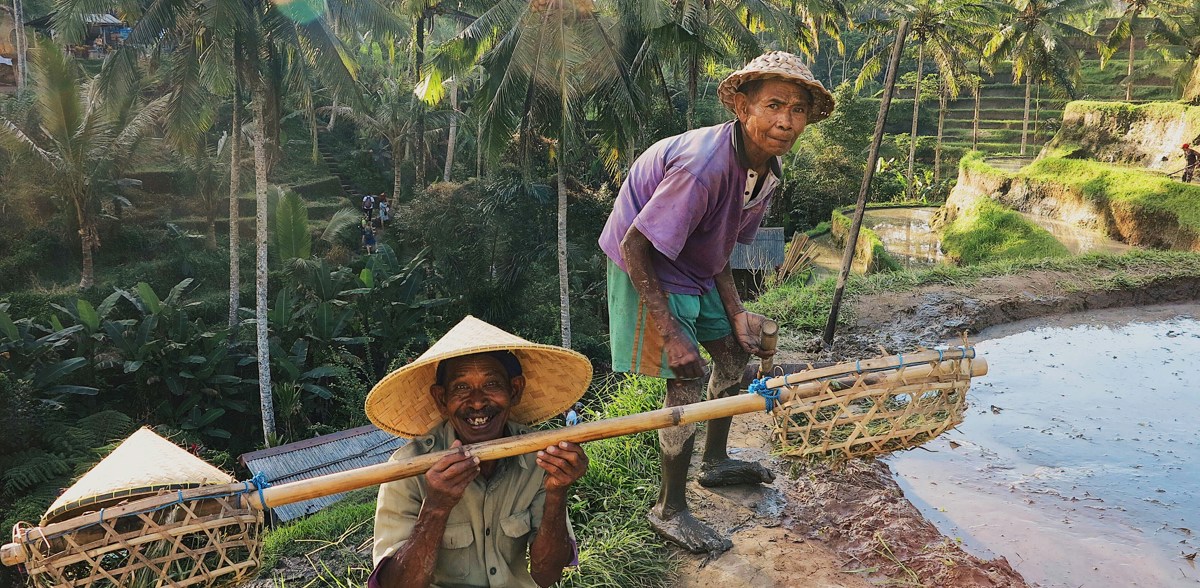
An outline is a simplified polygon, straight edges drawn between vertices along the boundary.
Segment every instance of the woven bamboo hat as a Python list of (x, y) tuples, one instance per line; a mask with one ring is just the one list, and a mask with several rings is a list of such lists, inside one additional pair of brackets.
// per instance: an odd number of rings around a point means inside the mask
[(144, 426), (130, 436), (106, 457), (55, 500), (43, 517), (42, 525), (72, 517), (86, 511), (93, 511), (129, 498), (152, 495), (164, 490), (186, 489), (206, 485), (234, 483), (231, 476), (207, 463)]
[(415, 361), (385, 376), (370, 392), (365, 403), (366, 416), (379, 428), (403, 437), (423, 436), (443, 419), (428, 390), (435, 382), (438, 363), (447, 359), (484, 352), (508, 350), (520, 361), (526, 384), (520, 403), (512, 407), (510, 419), (523, 424), (535, 424), (560, 414), (582, 397), (591, 380), (592, 368), (589, 360), (581, 354), (561, 347), (532, 343), (468, 315)]
[(762, 79), (779, 79), (796, 83), (807, 89), (812, 97), (811, 111), (808, 115), (807, 123), (812, 124), (825, 119), (833, 112), (835, 105), (833, 97), (813, 75), (809, 68), (794, 54), (781, 51), (770, 51), (753, 59), (743, 68), (731, 74), (721, 82), (718, 88), (718, 98), (730, 111), (734, 111), (734, 97), (744, 82)]

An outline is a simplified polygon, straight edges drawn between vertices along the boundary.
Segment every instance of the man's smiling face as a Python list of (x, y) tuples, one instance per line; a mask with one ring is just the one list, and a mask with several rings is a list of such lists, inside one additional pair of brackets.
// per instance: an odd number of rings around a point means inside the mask
[(496, 439), (504, 436), (506, 424), (512, 407), (518, 404), (525, 385), (525, 376), (509, 377), (508, 373), (499, 360), (492, 356), (477, 354), (444, 360), (444, 382), (440, 385), (436, 383), (429, 388), (442, 416), (452, 424), (460, 440), (466, 445)]

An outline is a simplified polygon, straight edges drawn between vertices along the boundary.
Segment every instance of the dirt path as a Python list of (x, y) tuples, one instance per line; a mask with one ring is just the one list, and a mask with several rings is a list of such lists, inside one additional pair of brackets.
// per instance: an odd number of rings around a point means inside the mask
[[(692, 482), (688, 497), (702, 519), (733, 537), (734, 549), (714, 559), (682, 553), (678, 586), (709, 588), (741, 586), (816, 588), (892, 585), (967, 588), (1028, 586), (1003, 558), (985, 561), (966, 553), (953, 541), (944, 536), (906, 499), (885, 464), (876, 460), (854, 461), (835, 468), (820, 464), (797, 464), (770, 457), (769, 419), (763, 414), (735, 418), (730, 445), (743, 459), (757, 459), (777, 472), (777, 480), (767, 487), (708, 490)], [(1097, 270), (1084, 277), (1046, 270), (984, 279), (966, 286), (928, 286), (905, 292), (879, 294), (851, 301), (857, 321), (837, 337), (834, 352), (809, 353), (812, 344), (799, 338), (781, 338), (781, 361), (795, 362), (877, 356), (881, 346), (891, 352), (940, 343), (957, 334), (1024, 319), (1095, 309), (1186, 301), (1200, 298), (1200, 278), (1186, 277), (1146, 280), (1154, 270)]]

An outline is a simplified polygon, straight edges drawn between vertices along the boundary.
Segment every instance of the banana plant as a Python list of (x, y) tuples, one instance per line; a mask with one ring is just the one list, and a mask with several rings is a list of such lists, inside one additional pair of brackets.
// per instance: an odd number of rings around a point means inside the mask
[(15, 375), (16, 379), (30, 382), (32, 388), (43, 402), (60, 407), (64, 398), (71, 394), (95, 395), (100, 391), (95, 387), (63, 383), (67, 376), (89, 364), (87, 358), (75, 355), (70, 345), (73, 336), (83, 329), (79, 325), (58, 329), (37, 323), (30, 319), (13, 320), (8, 312), (10, 304), (0, 302), (0, 372)]

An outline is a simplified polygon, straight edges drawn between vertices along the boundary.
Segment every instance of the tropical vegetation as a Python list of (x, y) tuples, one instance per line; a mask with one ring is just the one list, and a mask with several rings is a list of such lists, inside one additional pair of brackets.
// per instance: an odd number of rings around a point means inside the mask
[[(1026, 153), (1043, 86), (1055, 99), (1086, 94), (1091, 55), (1105, 64), (1127, 45), (1128, 78), (1137, 63), (1175, 81), (1174, 97), (1200, 102), (1200, 2), (1136, 2), (1120, 12), (1087, 0), (946, 0), (872, 4), (842, 0), (479, 0), (180, 1), (26, 0), (13, 9), (51, 24), (31, 41), (16, 66), (19, 92), (0, 95), (0, 413), (10, 433), (0, 445), (0, 519), (35, 520), (56, 493), (137, 425), (151, 424), (219, 465), (233, 469), (241, 452), (365, 424), (361, 401), (370, 387), (468, 312), (534, 341), (567, 345), (588, 354), (603, 373), (607, 360), (604, 260), (595, 243), (627, 167), (642, 150), (665, 136), (729, 119), (714, 96), (720, 79), (766, 49), (801, 53), (840, 105), (828, 120), (807, 130), (785, 161), (785, 176), (769, 221), (790, 233), (846, 221), (835, 212), (854, 202), (878, 113), (886, 58), (902, 19), (912, 26), (897, 73), (901, 90), (887, 119), (870, 201), (941, 201), (954, 182), (942, 173), (966, 148), (943, 145), (943, 123), (964, 87), (974, 94), (972, 147)], [(644, 510), (655, 468), (643, 459), (653, 439), (641, 437), (590, 447), (594, 460), (617, 465), (589, 475), (579, 493), (614, 501), (608, 512), (571, 507), (596, 542), (583, 547), (591, 578), (622, 572), (661, 579), (667, 556), (658, 543), (636, 553), (629, 545), (650, 537), (627, 512)], [(1062, 177), (1089, 197), (1167, 208), (1196, 228), (1191, 187), (1054, 156), (1026, 170), (1025, 178)], [(791, 283), (755, 303), (809, 330), (833, 286), (821, 283), (802, 291)], [(1003, 129), (980, 129), (981, 103), (981, 86), (1009, 76), (1024, 99), (1022, 121), (1014, 109)], [(124, 42), (92, 60), (71, 56), (97, 32), (88, 19), (105, 11), (129, 24)], [(380, 247), (366, 255), (361, 196), (389, 192), (395, 218), (378, 227)], [(629, 393), (616, 382), (594, 390), (596, 416), (622, 410)], [(854, 279), (851, 290), (883, 280), (918, 279), (897, 271), (888, 278)], [(1004, 211), (980, 209), (973, 218), (999, 226)], [(941, 279), (969, 269), (942, 268)], [(936, 115), (920, 103), (937, 99)]]

